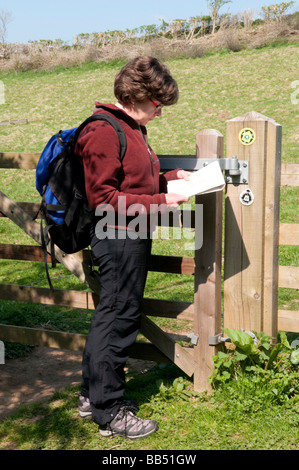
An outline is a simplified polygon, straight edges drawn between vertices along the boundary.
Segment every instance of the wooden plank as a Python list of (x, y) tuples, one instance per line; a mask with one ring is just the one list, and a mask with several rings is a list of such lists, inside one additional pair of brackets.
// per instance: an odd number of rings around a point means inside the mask
[(11, 152), (0, 152), (0, 168), (23, 169), (35, 169), (41, 153), (33, 153)]
[[(209, 378), (214, 366), (212, 357), (216, 354), (220, 346), (209, 346), (209, 336), (215, 336), (221, 332), (221, 277), (222, 225), (223, 191), (195, 197), (195, 204), (202, 204), (203, 210), (203, 216), (202, 227), (197, 227), (197, 237), (202, 229), (203, 245), (195, 251), (194, 307), (195, 325), (195, 333), (198, 337), (198, 343), (194, 349), (194, 357), (197, 363), (194, 375), (194, 387), (198, 391), (210, 390)], [(198, 158), (223, 158), (223, 136), (219, 131), (207, 129), (198, 133), (196, 143)]]
[[(0, 243), (0, 259), (5, 259), (27, 261), (33, 261), (44, 262), (44, 254), (42, 248), (43, 247), (31, 245), (22, 245), (8, 244)], [(48, 255), (48, 262), (52, 261), (50, 255)]]
[(282, 175), (281, 177), (281, 181), (280, 185), (283, 186), (298, 187), (299, 185), (299, 175), (289, 174), (291, 175)]
[(177, 274), (194, 275), (195, 265), (194, 258), (188, 257), (165, 256), (157, 255), (152, 255), (150, 259), (149, 268), (150, 271), (160, 272), (164, 272)]
[(20, 326), (4, 325), (0, 324), (0, 337), (2, 341), (17, 342), (34, 346), (37, 345), (52, 348), (56, 348), (77, 351), (83, 351), (86, 340), (86, 336), (81, 334), (76, 334), (56, 331), (31, 328)]
[(279, 288), (299, 289), (299, 267), (287, 266), (279, 266)]
[[(170, 227), (191, 228), (192, 230), (195, 226), (195, 215), (194, 211), (185, 209), (183, 210), (177, 210), (174, 212), (170, 210), (169, 217), (163, 217), (159, 216), (157, 222), (158, 226), (164, 226), (166, 225)], [(38, 212), (40, 207), (40, 203), (20, 202), (15, 203), (24, 210), (29, 215), (34, 218)], [(7, 217), (1, 211), (0, 212), (0, 217)], [(37, 219), (40, 219), (40, 214), (38, 214)]]
[[(61, 332), (60, 331), (44, 330), (19, 326), (6, 325), (0, 324), (0, 337), (2, 341), (15, 342), (32, 345), (39, 346), (77, 351), (83, 351), (86, 340), (86, 335)], [(130, 347), (129, 354), (131, 358), (167, 363), (172, 362), (164, 355), (151, 343), (140, 342), (136, 342)]]
[[(35, 169), (40, 156), (41, 152), (29, 153), (31, 152), (0, 152), (0, 168), (23, 169)], [(196, 170), (198, 162), (196, 155), (158, 155), (160, 162), (162, 171), (171, 170), (175, 168), (182, 168), (188, 170)], [(282, 164), (281, 181), (281, 185), (298, 186), (299, 184), (299, 164)]]
[(136, 341), (129, 349), (129, 357), (132, 358), (139, 359), (147, 361), (149, 360), (158, 363), (172, 363), (154, 344), (150, 343)]
[[(224, 326), (228, 328), (261, 331), (262, 325), (262, 304), (261, 300), (262, 278), (262, 266), (263, 220), (263, 211), (261, 203), (264, 199), (264, 164), (263, 151), (265, 139), (265, 122), (252, 122), (252, 115), (245, 120), (242, 116), (236, 120), (227, 121), (227, 157), (230, 158), (235, 155), (241, 160), (249, 160), (249, 176), (250, 186), (244, 185), (227, 185), (225, 205), (225, 242), (224, 265)], [(250, 147), (244, 147), (239, 140), (239, 134), (243, 128), (252, 127), (259, 139)], [(240, 202), (240, 193), (249, 188), (251, 189), (258, 204), (254, 203), (250, 206), (243, 206)]]
[[(41, 154), (42, 153), (10, 152), (0, 152), (0, 168), (4, 168), (35, 169)], [(195, 155), (158, 155), (160, 162), (162, 171), (166, 171), (170, 169), (181, 168), (188, 170), (196, 170), (198, 161)]]
[(151, 316), (158, 316), (168, 318), (177, 318), (175, 319), (194, 321), (194, 304), (186, 302), (156, 299), (144, 298), (142, 305), (142, 310), (143, 314)]
[(273, 338), (277, 338), (278, 284), (279, 246), (279, 224), (280, 195), (281, 161), (282, 127), (271, 119), (265, 122), (267, 126), (266, 145), (265, 186), (264, 215), (263, 274), (263, 309), (262, 330)]
[(0, 126), (3, 125), (12, 125), (27, 124), (28, 122), (28, 120), (26, 119), (18, 119), (16, 120), (12, 120), (0, 121)]
[(299, 311), (279, 310), (278, 313), (278, 330), (281, 331), (299, 333)]
[(36, 303), (47, 305), (57, 305), (83, 309), (88, 309), (93, 310), (96, 306), (98, 302), (98, 297), (95, 293), (82, 291), (57, 289), (51, 290), (50, 288), (30, 286), (21, 286), (14, 284), (0, 284), (0, 298), (4, 300), (12, 300), (21, 302)]
[(285, 176), (290, 175), (299, 175), (299, 164), (294, 164), (282, 163), (281, 166), (281, 174)]
[[(274, 207), (278, 194), (276, 184), (280, 169), (280, 153), (281, 129), (279, 125), (272, 120), (256, 112), (251, 112), (227, 122), (227, 158), (237, 155), (238, 159), (249, 161), (249, 185), (227, 185), (225, 217), (224, 289), (224, 326), (228, 328), (241, 329), (248, 331), (263, 331), (272, 336), (277, 327), (275, 301), (277, 286), (277, 237), (278, 231), (276, 227), (278, 216), (278, 207)], [(240, 138), (241, 131), (248, 128), (253, 130), (255, 138), (250, 145), (243, 144)], [(250, 189), (254, 196), (254, 202), (250, 205), (243, 205), (240, 200), (241, 193), (246, 189)], [(274, 158), (272, 162), (267, 160)]]
[(294, 187), (299, 186), (299, 165), (297, 164), (282, 164), (281, 175), (281, 180), (280, 182), (281, 186), (292, 186)]
[[(96, 307), (98, 300), (97, 294), (91, 292), (72, 290), (56, 289), (52, 290), (48, 288), (44, 287), (28, 286), (12, 284), (8, 284), (0, 283), (0, 298), (3, 300), (13, 300), (21, 302), (38, 303), (46, 305), (57, 305), (83, 309), (92, 310)], [(194, 316), (194, 305), (186, 302), (177, 302), (157, 299), (143, 298), (142, 310), (145, 315), (162, 317), (167, 318), (174, 318), (193, 321)]]
[[(39, 203), (21, 202), (16, 202), (17, 205), (23, 210), (32, 218), (34, 218), (38, 212), (40, 207), (40, 201)], [(0, 211), (0, 217), (5, 217), (7, 216)], [(38, 215), (37, 219), (40, 219), (40, 215)]]
[[(194, 275), (194, 259), (186, 257), (165, 256), (159, 255), (152, 255), (150, 259), (149, 268), (150, 271), (179, 274)], [(41, 246), (27, 245), (22, 245), (6, 244), (0, 243), (0, 259), (7, 259), (25, 261), (29, 261), (44, 262), (44, 253)], [(87, 263), (91, 263), (92, 253), (88, 250), (83, 250), (83, 262)], [(51, 261), (51, 257), (48, 253), (47, 260), (50, 264)]]
[[(20, 245), (0, 243), (0, 259), (5, 259), (25, 261), (44, 262), (44, 252), (41, 246), (37, 245)], [(51, 257), (48, 253), (47, 260), (50, 264), (51, 261)]]
[(297, 246), (299, 241), (299, 224), (294, 224), (282, 223), (280, 224), (279, 235), (279, 244), (282, 245), (288, 245)]
[(183, 370), (188, 376), (192, 376), (197, 365), (193, 357), (193, 350), (188, 351), (188, 349), (185, 349), (173, 340), (167, 333), (162, 330), (152, 321), (148, 318), (143, 315), (141, 323), (141, 332), (169, 359), (175, 364)]

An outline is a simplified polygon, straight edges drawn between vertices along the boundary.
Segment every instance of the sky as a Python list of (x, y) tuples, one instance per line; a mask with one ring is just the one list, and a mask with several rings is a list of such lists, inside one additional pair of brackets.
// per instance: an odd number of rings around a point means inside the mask
[[(145, 25), (154, 24), (159, 25), (162, 19), (168, 22), (175, 19), (187, 19), (193, 16), (200, 16), (208, 14), (207, 0), (153, 0), (147, 1), (137, 0), (25, 0), (0, 0), (0, 12), (10, 12), (13, 19), (7, 25), (6, 41), (10, 43), (26, 43), (30, 41), (45, 39), (60, 39), (71, 44), (76, 34), (132, 29)], [(229, 13), (233, 14), (242, 12), (246, 10), (253, 10), (259, 18), (262, 6), (282, 2), (278, 0), (233, 0), (220, 8), (220, 14)], [(289, 12), (297, 11), (299, 4), (298, 0)]]

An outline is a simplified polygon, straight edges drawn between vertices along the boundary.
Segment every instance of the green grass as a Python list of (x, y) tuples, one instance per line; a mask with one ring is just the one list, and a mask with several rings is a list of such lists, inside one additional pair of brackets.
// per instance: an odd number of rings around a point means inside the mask
[[(195, 138), (198, 131), (205, 128), (216, 128), (225, 135), (226, 120), (236, 117), (253, 110), (272, 118), (283, 126), (283, 140), (284, 144), (283, 161), (289, 163), (295, 162), (298, 157), (296, 150), (296, 126), (297, 106), (291, 103), (291, 94), (295, 91), (290, 86), (297, 78), (296, 56), (298, 52), (297, 46), (295, 44), (282, 47), (213, 54), (203, 58), (171, 60), (167, 63), (178, 82), (180, 93), (180, 99), (178, 104), (163, 111), (164, 116), (149, 125), (150, 142), (157, 153), (166, 153), (191, 154), (195, 153)], [(29, 124), (18, 126), (0, 126), (1, 151), (18, 151), (39, 152), (52, 134), (61, 128), (67, 128), (78, 124), (93, 111), (94, 100), (114, 102), (113, 91), (114, 77), (122, 63), (118, 61), (111, 63), (87, 64), (69, 69), (60, 68), (50, 72), (0, 72), (0, 78), (5, 84), (5, 104), (1, 106), (1, 120), (27, 118)]]
[(175, 366), (159, 366), (141, 375), (128, 375), (127, 394), (140, 401), (140, 417), (159, 420), (159, 431), (145, 439), (136, 442), (118, 438), (111, 439), (101, 438), (94, 423), (80, 419), (77, 412), (77, 388), (72, 388), (56, 393), (48, 402), (36, 404), (21, 409), (13, 416), (0, 423), (0, 449), (41, 450), (175, 450), (297, 450), (299, 438), (298, 429), (299, 403), (294, 401), (278, 407), (273, 406), (247, 413), (242, 411), (225, 396), (216, 394), (212, 399), (204, 394), (200, 395), (192, 393), (192, 386), (186, 378), (179, 379), (183, 392), (174, 385), (180, 373)]
[[(192, 394), (192, 383), (183, 376), (184, 389), (190, 393), (185, 397), (174, 388), (174, 380), (183, 373), (173, 366), (159, 367), (140, 375), (128, 375), (128, 393), (141, 402), (141, 416), (157, 418), (161, 424), (159, 432), (145, 440), (136, 443), (119, 439), (109, 440), (100, 439), (95, 424), (79, 420), (77, 413), (75, 388), (57, 394), (48, 402), (20, 409), (17, 414), (0, 423), (0, 449), (143, 449), (159, 450), (176, 449), (248, 449), (298, 449), (298, 402), (293, 400), (281, 406), (274, 405), (250, 414), (243, 411), (229, 395), (199, 396)], [(293, 44), (281, 47), (212, 54), (204, 58), (171, 60), (167, 63), (179, 83), (180, 99), (178, 104), (163, 111), (163, 117), (149, 125), (149, 141), (158, 154), (194, 154), (196, 133), (205, 128), (214, 128), (226, 135), (226, 120), (254, 110), (275, 120), (283, 126), (283, 145), (282, 162), (298, 164), (296, 124), (298, 105), (291, 104), (291, 83), (297, 79), (296, 60), (297, 46)], [(40, 152), (52, 134), (61, 129), (75, 126), (92, 112), (95, 100), (113, 102), (113, 80), (122, 63), (117, 61), (109, 64), (87, 64), (69, 69), (60, 68), (50, 72), (0, 73), (0, 79), (5, 83), (5, 104), (1, 106), (1, 120), (27, 118), (29, 122), (25, 125), (0, 126), (1, 152)], [(0, 322), (33, 327), (43, 326), (64, 331), (87, 333), (92, 312), (75, 309), (0, 301)], [(145, 297), (192, 301), (193, 276), (173, 275), (153, 272), (149, 274)], [(0, 267), (0, 282), (48, 287), (43, 263), (34, 263), (2, 260)], [(34, 171), (0, 170), (1, 190), (13, 200), (39, 202), (39, 196), (35, 190)], [(281, 189), (281, 222), (298, 223), (298, 188), (285, 188)], [(34, 242), (9, 221), (0, 217), (0, 242), (29, 244)], [(171, 238), (167, 240), (155, 240), (153, 247), (153, 254), (193, 255), (184, 249), (184, 242)], [(50, 270), (55, 288), (86, 289), (61, 266)], [(298, 309), (298, 291), (289, 289), (279, 289), (279, 308)], [(298, 247), (280, 247), (280, 265), (298, 266)], [(190, 323), (158, 319), (159, 324), (174, 331), (190, 331)]]

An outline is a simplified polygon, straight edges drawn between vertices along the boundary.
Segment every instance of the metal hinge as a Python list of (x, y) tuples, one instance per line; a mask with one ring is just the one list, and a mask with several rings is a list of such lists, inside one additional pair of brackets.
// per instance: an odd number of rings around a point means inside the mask
[(231, 342), (231, 339), (223, 336), (223, 333), (220, 333), (214, 336), (209, 336), (208, 339), (208, 344), (211, 346), (215, 346), (221, 344), (225, 342)]
[[(208, 341), (209, 345), (211, 346), (215, 346), (221, 344), (225, 342), (231, 342), (231, 338), (223, 336), (223, 333), (220, 333), (214, 336), (209, 336)], [(246, 333), (253, 338), (255, 344), (257, 344), (257, 339), (255, 334), (251, 331), (245, 331), (244, 329), (240, 329), (241, 332), (245, 332)]]
[(249, 161), (238, 160), (237, 156), (233, 156), (230, 158), (224, 158), (210, 159), (198, 158), (194, 156), (174, 156), (172, 157), (164, 155), (159, 155), (161, 169), (167, 171), (176, 168), (182, 168), (188, 171), (196, 171), (216, 161), (219, 163), (220, 167), (225, 173), (225, 177), (226, 183), (239, 184), (249, 184)]
[(249, 176), (249, 161), (244, 161), (238, 160), (237, 156), (232, 156), (231, 158), (213, 159), (205, 160), (199, 160), (199, 168), (207, 166), (211, 163), (216, 161), (219, 163), (220, 167), (225, 173), (225, 179), (226, 183), (237, 184), (248, 184)]
[(190, 340), (192, 344), (197, 345), (198, 341), (198, 339), (199, 339), (197, 335), (196, 336), (193, 332), (191, 333), (190, 333), (187, 335)]

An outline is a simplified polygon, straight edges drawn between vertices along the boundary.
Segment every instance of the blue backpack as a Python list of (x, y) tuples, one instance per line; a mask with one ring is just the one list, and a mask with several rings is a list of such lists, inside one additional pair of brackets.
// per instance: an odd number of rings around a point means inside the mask
[[(85, 189), (84, 172), (82, 163), (74, 151), (77, 139), (80, 133), (86, 125), (95, 120), (105, 120), (117, 131), (120, 143), (120, 156), (121, 162), (126, 152), (126, 139), (125, 134), (119, 122), (110, 115), (97, 113), (88, 118), (78, 127), (72, 129), (61, 131), (50, 139), (43, 151), (38, 162), (36, 170), (36, 187), (42, 198), (41, 206), (39, 211), (42, 217), (41, 228), (42, 242), (44, 250), (49, 242), (48, 233), (52, 242), (66, 253), (75, 253), (90, 245), (90, 229), (94, 219), (94, 211), (90, 207), (87, 200)], [(43, 226), (43, 218), (47, 224), (44, 230)]]

